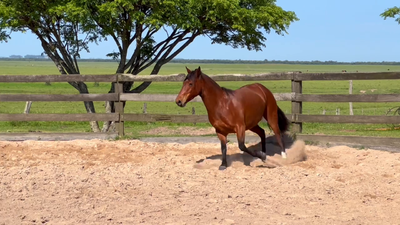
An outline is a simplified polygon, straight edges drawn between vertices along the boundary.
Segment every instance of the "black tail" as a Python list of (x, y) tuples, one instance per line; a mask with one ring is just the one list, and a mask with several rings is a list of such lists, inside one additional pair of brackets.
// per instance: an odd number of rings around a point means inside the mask
[(279, 128), (282, 134), (283, 133), (285, 132), (288, 131), (290, 125), (290, 121), (287, 118), (283, 111), (278, 107), (278, 122)]

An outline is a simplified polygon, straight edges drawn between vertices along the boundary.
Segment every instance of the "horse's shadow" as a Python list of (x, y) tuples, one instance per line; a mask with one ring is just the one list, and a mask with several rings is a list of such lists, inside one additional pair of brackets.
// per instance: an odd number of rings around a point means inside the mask
[[(250, 166), (251, 162), (252, 162), (258, 158), (252, 157), (251, 155), (241, 152), (243, 153), (238, 153), (227, 155), (227, 160), (228, 166), (231, 166), (232, 162), (243, 162), (245, 166)], [(278, 144), (276, 140), (275, 136), (270, 136), (266, 138), (266, 154), (269, 156), (273, 156), (276, 154), (281, 154), (281, 149)], [(290, 149), (294, 142), (293, 138), (286, 134), (284, 134), (282, 139), (285, 145), (285, 149)], [(206, 160), (214, 160), (221, 159), (223, 155), (219, 154), (216, 154), (197, 161), (196, 162), (196, 163), (200, 163)], [(249, 151), (261, 151), (261, 140), (260, 142), (254, 145), (248, 146)]]

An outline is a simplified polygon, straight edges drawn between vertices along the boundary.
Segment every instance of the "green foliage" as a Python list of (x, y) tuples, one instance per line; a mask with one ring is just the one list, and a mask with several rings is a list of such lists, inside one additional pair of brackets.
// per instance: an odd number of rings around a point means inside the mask
[[(140, 51), (136, 48), (131, 59), (135, 60), (135, 67), (131, 67), (127, 72), (140, 73), (147, 65), (138, 61), (151, 62), (155, 59), (162, 63), (166, 63), (176, 56), (184, 47), (200, 35), (207, 35), (213, 43), (224, 43), (236, 47), (246, 47), (250, 50), (260, 50), (263, 45), (265, 38), (261, 28), (268, 32), (272, 29), (281, 34), (285, 32), (290, 23), (298, 19), (293, 12), (286, 12), (274, 4), (275, 1), (243, 1), (221, 0), (217, 1), (211, 0), (183, 0), (175, 1), (165, 0), (156, 1), (152, 0), (142, 1), (122, 0), (117, 2), (89, 1), (79, 1), (80, 6), (85, 5), (91, 10), (92, 20), (88, 19), (85, 20), (89, 27), (95, 27), (95, 23), (101, 27), (103, 35), (111, 35), (115, 40), (117, 36), (125, 39), (120, 42), (130, 45), (134, 37), (141, 37), (136, 40), (136, 47), (141, 47)], [(158, 32), (168, 31), (165, 40), (155, 42), (153, 35)], [(171, 51), (179, 42), (183, 42), (183, 48), (178, 48), (175, 52)], [(115, 18), (111, 15), (123, 15)], [(125, 68), (131, 66), (126, 64)], [(123, 52), (121, 47), (121, 57)], [(132, 30), (123, 28), (132, 28)]]
[[(225, 44), (235, 47), (246, 47), (250, 50), (261, 50), (266, 39), (264, 32), (268, 33), (272, 30), (279, 34), (287, 33), (287, 29), (291, 23), (298, 20), (294, 12), (286, 11), (275, 4), (275, 0), (164, 0), (120, 0), (116, 1), (100, 0), (56, 0), (52, 1), (32, 0), (1, 0), (0, 5), (0, 41), (6, 41), (10, 36), (9, 31), (16, 31), (25, 32), (29, 30), (36, 34), (40, 39), (54, 39), (46, 42), (49, 46), (43, 46), (47, 54), (56, 50), (60, 54), (66, 50), (70, 55), (79, 57), (79, 51), (84, 50), (89, 51), (87, 43), (100, 41), (104, 38), (113, 38), (118, 48), (118, 52), (106, 55), (121, 60), (119, 71), (129, 69), (129, 72), (138, 73), (152, 64), (159, 61), (161, 66), (172, 59), (198, 36), (203, 35), (210, 37), (212, 43)], [(166, 33), (166, 38), (156, 42), (153, 37), (158, 31)], [(127, 56), (128, 49), (131, 44), (136, 45), (131, 57)]]
[(400, 25), (400, 8), (398, 7), (391, 7), (393, 8), (389, 8), (386, 10), (381, 14), (379, 15), (382, 17), (386, 20), (388, 18), (395, 18), (395, 21), (399, 23)]
[(88, 43), (100, 40), (96, 32), (85, 32), (84, 34), (78, 21), (64, 11), (65, 8), (72, 8), (70, 1), (62, 0), (45, 1), (41, 0), (0, 0), (0, 41), (5, 41), (12, 36), (12, 32), (25, 32), (29, 31), (36, 35), (41, 42), (45, 54), (49, 56), (56, 65), (60, 73), (78, 74), (79, 70), (77, 60), (80, 56), (80, 51), (84, 50), (89, 51)]
[(255, 0), (239, 1), (230, 0), (226, 1), (221, 0), (219, 1), (202, 0), (198, 5), (199, 8), (196, 14), (205, 16), (203, 33), (210, 37), (213, 43), (223, 44), (224, 43), (235, 48), (240, 47), (246, 47), (250, 50), (261, 50), (261, 48), (265, 46), (263, 43), (266, 39), (262, 31), (269, 33), (273, 29), (276, 33), (281, 34), (287, 33), (287, 29), (290, 23), (298, 20), (294, 12), (289, 12), (285, 11), (280, 7), (275, 5), (275, 1), (259, 1)]

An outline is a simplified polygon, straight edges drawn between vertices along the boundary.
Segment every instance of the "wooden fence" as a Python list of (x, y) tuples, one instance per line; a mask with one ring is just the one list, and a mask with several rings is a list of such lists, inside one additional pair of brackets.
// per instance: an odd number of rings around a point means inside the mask
[[(332, 142), (348, 144), (391, 148), (399, 146), (400, 138), (357, 137), (347, 136), (307, 135), (302, 135), (302, 124), (306, 122), (331, 123), (396, 124), (400, 124), (400, 116), (380, 116), (354, 115), (350, 116), (340, 115), (302, 115), (302, 102), (400, 102), (400, 94), (374, 94), (366, 95), (334, 94), (314, 95), (302, 93), (302, 83), (307, 81), (326, 80), (384, 80), (389, 79), (400, 80), (400, 72), (356, 73), (313, 73), (287, 72), (285, 73), (272, 73), (248, 75), (220, 75), (210, 76), (216, 81), (255, 81), (278, 80), (291, 80), (291, 93), (279, 93), (273, 94), (278, 101), (291, 101), (291, 114), (286, 114), (292, 123), (292, 131), (298, 134), (297, 137), (306, 140), (317, 142)], [(140, 94), (122, 93), (122, 82), (126, 81), (179, 82), (183, 81), (185, 74), (171, 75), (136, 76), (124, 74), (114, 75), (14, 75), (10, 76), (5, 75), (0, 76), (0, 82), (71, 82), (75, 81), (90, 82), (116, 82), (116, 93), (100, 94), (49, 95), (15, 94), (0, 94), (0, 102), (13, 101), (115, 101), (116, 113), (76, 114), (0, 114), (0, 121), (116, 121), (118, 135), (124, 135), (124, 121), (139, 121), (150, 122), (165, 121), (177, 123), (192, 123), (209, 122), (207, 115), (177, 115), (155, 114), (140, 114), (126, 113), (122, 106), (124, 101), (171, 102), (175, 99), (176, 95)], [(203, 101), (198, 97), (192, 100), (198, 102)]]

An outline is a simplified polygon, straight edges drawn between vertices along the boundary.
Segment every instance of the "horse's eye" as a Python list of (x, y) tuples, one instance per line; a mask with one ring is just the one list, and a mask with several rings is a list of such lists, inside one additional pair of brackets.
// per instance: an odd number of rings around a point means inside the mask
[(189, 83), (189, 86), (192, 87), (193, 85), (193, 83)]

